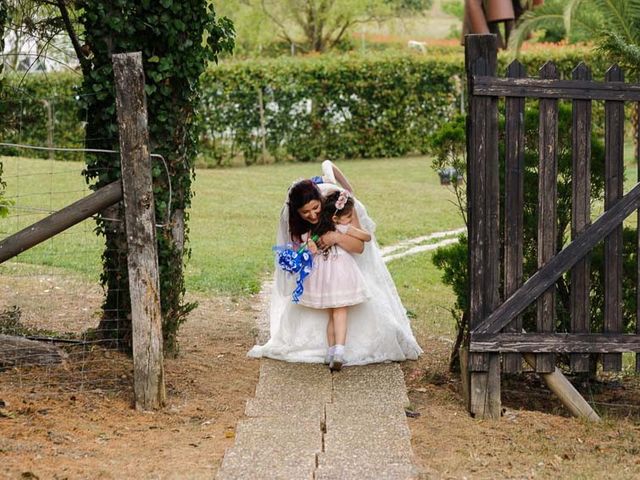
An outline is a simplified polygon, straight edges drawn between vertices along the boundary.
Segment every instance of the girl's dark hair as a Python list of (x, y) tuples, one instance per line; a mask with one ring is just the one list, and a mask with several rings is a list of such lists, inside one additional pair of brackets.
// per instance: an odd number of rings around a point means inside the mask
[(302, 180), (291, 187), (288, 197), (289, 221), (289, 232), (292, 239), (299, 240), (303, 234), (310, 230), (313, 226), (299, 215), (298, 210), (311, 201), (316, 200), (322, 202), (322, 196), (320, 191), (316, 185), (310, 180)]
[(341, 191), (336, 191), (325, 197), (322, 211), (319, 222), (313, 229), (313, 234), (320, 236), (329, 231), (335, 231), (335, 225), (333, 220), (333, 216), (336, 215), (339, 217), (352, 211), (354, 207), (353, 197), (349, 196), (344, 206), (340, 211), (336, 211), (336, 202), (338, 201)]

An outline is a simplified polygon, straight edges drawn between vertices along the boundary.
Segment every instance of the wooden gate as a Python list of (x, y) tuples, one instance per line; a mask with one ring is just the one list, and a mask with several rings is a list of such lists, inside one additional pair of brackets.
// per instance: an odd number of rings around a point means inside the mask
[[(609, 68), (604, 82), (593, 81), (588, 67), (581, 63), (573, 70), (573, 80), (561, 80), (554, 64), (548, 61), (540, 70), (538, 78), (528, 78), (523, 67), (517, 60), (508, 67), (506, 78), (496, 78), (496, 38), (492, 35), (468, 35), (466, 39), (465, 61), (469, 91), (469, 110), (467, 124), (469, 267), (470, 334), (468, 340), (468, 408), (473, 415), (496, 418), (500, 415), (500, 371), (513, 372), (521, 370), (523, 353), (534, 360), (535, 370), (542, 373), (555, 371), (556, 353), (568, 353), (573, 371), (588, 371), (590, 354), (602, 354), (603, 370), (621, 370), (622, 352), (640, 352), (640, 300), (635, 334), (624, 334), (622, 312), (622, 221), (640, 207), (640, 183), (623, 196), (624, 102), (640, 102), (640, 84), (624, 83), (622, 71), (616, 66)], [(524, 134), (524, 110), (526, 98), (539, 99), (539, 129), (538, 270), (523, 284)], [(560, 99), (573, 101), (571, 242), (558, 252), (556, 207), (557, 188), (558, 103)], [(605, 102), (605, 212), (592, 223), (590, 202), (591, 108), (593, 100)], [(604, 327), (602, 332), (590, 332), (590, 279), (589, 252), (603, 239), (605, 244), (604, 301)], [(556, 333), (555, 284), (565, 272), (570, 272), (570, 326), (568, 333)], [(505, 157), (504, 184), (500, 185), (499, 156), (498, 106), (500, 97), (505, 99)], [(523, 332), (521, 313), (537, 301), (537, 331), (528, 333)], [(504, 219), (501, 230), (500, 190), (504, 192)], [(636, 353), (636, 369), (640, 371), (640, 355)]]

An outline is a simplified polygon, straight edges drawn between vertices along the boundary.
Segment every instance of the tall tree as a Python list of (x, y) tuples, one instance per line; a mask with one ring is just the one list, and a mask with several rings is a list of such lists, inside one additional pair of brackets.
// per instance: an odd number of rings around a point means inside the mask
[[(230, 17), (239, 19), (240, 26), (246, 22), (247, 28), (243, 29), (249, 36), (256, 39), (257, 43), (264, 43), (268, 40), (267, 33), (270, 28), (274, 35), (301, 50), (307, 52), (323, 52), (331, 49), (341, 42), (358, 24), (387, 20), (391, 18), (426, 11), (430, 6), (432, 0), (254, 0), (231, 0), (224, 5), (224, 10)], [(254, 28), (258, 20), (266, 20), (260, 29)]]
[[(118, 144), (111, 55), (119, 52), (142, 51), (145, 74), (151, 150), (163, 157), (154, 159), (153, 173), (156, 217), (160, 224), (157, 231), (164, 341), (166, 352), (175, 352), (177, 347), (176, 336), (178, 328), (194, 305), (184, 302), (184, 284), (183, 261), (189, 250), (185, 246), (186, 228), (192, 192), (193, 163), (196, 154), (195, 109), (197, 103), (199, 78), (210, 61), (217, 61), (221, 51), (232, 51), (234, 35), (233, 25), (225, 18), (218, 18), (210, 0), (80, 0), (77, 5), (82, 9), (81, 22), (85, 31), (83, 42), (76, 38), (73, 42), (85, 72), (83, 87), (87, 111), (86, 142), (88, 147), (116, 149)], [(98, 226), (106, 241), (102, 279), (107, 289), (101, 328), (129, 346), (131, 325), (128, 316), (130, 311), (125, 250), (126, 239), (122, 219), (122, 208), (118, 206), (99, 218)], [(103, 155), (89, 157), (86, 174), (88, 180), (97, 179), (97, 189), (121, 176), (119, 160), (116, 156)]]
[[(142, 51), (145, 74), (151, 148), (159, 157), (154, 157), (153, 175), (159, 257), (161, 298), (165, 352), (175, 352), (178, 327), (194, 305), (185, 303), (183, 265), (189, 250), (185, 245), (196, 144), (194, 118), (198, 97), (199, 77), (210, 62), (217, 62), (219, 53), (233, 49), (234, 31), (232, 23), (227, 19), (216, 16), (212, 0), (10, 0), (12, 6), (23, 14), (14, 26), (46, 41), (64, 30), (81, 67), (83, 80), (81, 100), (86, 110), (86, 147), (110, 150), (118, 150), (118, 129), (116, 119), (114, 86), (111, 56), (115, 53)], [(105, 236), (102, 279), (106, 292), (99, 333), (116, 341), (125, 348), (130, 348), (131, 332), (125, 237), (122, 206), (118, 205), (98, 217), (98, 233)], [(120, 161), (117, 155), (93, 154), (87, 156), (86, 178), (97, 189), (121, 177)], [(33, 26), (34, 19), (24, 14), (27, 10), (38, 13), (38, 29)]]

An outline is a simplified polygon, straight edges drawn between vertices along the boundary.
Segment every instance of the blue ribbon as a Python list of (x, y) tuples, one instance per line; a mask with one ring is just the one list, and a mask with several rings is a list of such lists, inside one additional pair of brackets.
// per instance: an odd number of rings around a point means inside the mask
[(292, 294), (292, 299), (293, 303), (298, 303), (301, 295), (303, 294), (303, 283), (306, 277), (311, 273), (313, 265), (313, 257), (309, 250), (303, 247), (296, 251), (291, 244), (283, 246), (274, 246), (273, 249), (276, 253), (278, 266), (286, 272), (299, 275), (296, 281), (296, 287)]

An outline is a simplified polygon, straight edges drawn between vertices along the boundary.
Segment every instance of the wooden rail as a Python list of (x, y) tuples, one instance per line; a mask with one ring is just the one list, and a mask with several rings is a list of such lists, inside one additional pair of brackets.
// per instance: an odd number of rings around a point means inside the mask
[(538, 352), (561, 353), (605, 353), (628, 352), (640, 352), (640, 335), (633, 335), (582, 333), (499, 333), (497, 334), (472, 334), (471, 343), (474, 351), (481, 352)]
[(567, 80), (535, 78), (501, 78), (483, 75), (477, 75), (473, 77), (471, 91), (473, 95), (479, 96), (502, 97), (517, 97), (563, 99), (575, 100), (577, 99), (592, 100), (629, 101), (640, 101), (640, 85), (634, 84), (626, 84), (621, 88), (620, 84), (599, 82), (588, 80)]
[(0, 264), (67, 229), (118, 202), (123, 198), (121, 182), (116, 181), (79, 200), (20, 231), (0, 241)]

